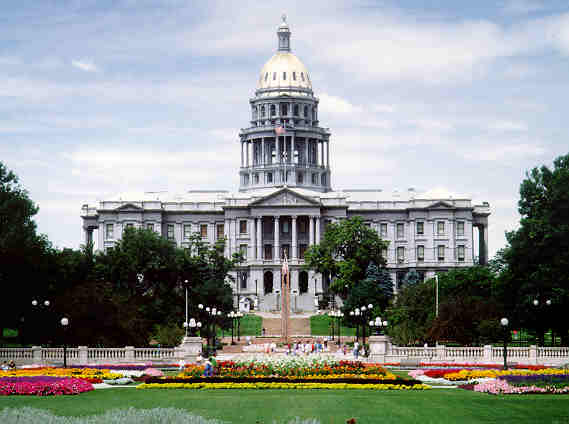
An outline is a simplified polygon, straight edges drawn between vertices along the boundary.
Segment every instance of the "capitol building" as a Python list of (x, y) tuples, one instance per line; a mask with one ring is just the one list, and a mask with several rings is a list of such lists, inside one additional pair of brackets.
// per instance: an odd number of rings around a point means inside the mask
[(287, 256), (290, 266), (293, 311), (311, 311), (317, 308), (315, 300), (327, 296), (330, 283), (327, 277), (304, 269), (304, 253), (310, 246), (319, 242), (328, 224), (358, 215), (390, 245), (384, 254), (396, 288), (409, 270), (415, 270), (424, 278), (430, 278), (437, 272), (487, 262), (489, 204), (473, 205), (470, 198), (441, 196), (434, 192), (353, 189), (337, 191), (332, 188), (330, 142), (334, 140), (331, 131), (320, 124), (319, 100), (315, 95), (310, 74), (300, 59), (291, 52), (291, 31), (284, 18), (277, 30), (278, 49), (261, 69), (253, 99), (249, 99), (250, 119), (247, 128), (241, 129), (235, 149), (236, 159), (240, 159), (238, 191), (195, 190), (179, 194), (160, 192), (127, 197), (121, 195), (90, 205), (83, 205), (81, 214), (86, 243), (92, 241), (95, 229), (98, 249), (112, 247), (126, 227), (146, 228), (157, 232), (181, 247), (188, 246), (190, 235), (197, 232), (210, 243), (226, 237), (226, 256), (241, 251), (246, 259), (233, 273), (236, 278), (232, 284), (236, 300), (241, 307), (269, 311), (278, 309), (282, 259)]

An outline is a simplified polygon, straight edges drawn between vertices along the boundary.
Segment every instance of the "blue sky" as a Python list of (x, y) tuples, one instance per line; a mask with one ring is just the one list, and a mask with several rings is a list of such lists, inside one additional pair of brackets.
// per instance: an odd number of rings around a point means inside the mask
[(292, 30), (292, 49), (311, 72), (313, 87), (320, 101), (320, 124), (331, 129), (332, 184), (335, 189), (363, 188), (437, 190), (491, 203), (493, 213), (490, 219), (490, 255), (505, 244), (504, 232), (517, 228), (519, 185), (526, 171), (569, 152), (569, 132), (565, 110), (569, 91), (569, 6), (566, 1), (511, 0), (466, 2), (446, 1), (289, 1), (285, 2), (148, 0), (80, 1), (10, 1), (0, 5), (0, 160), (17, 173), (39, 207), (38, 228), (58, 247), (78, 247), (82, 241), (80, 206), (123, 192), (168, 190), (176, 192), (202, 188), (237, 189), (240, 154), (237, 132), (248, 124), (249, 106), (260, 70), (276, 49), (276, 28), (284, 11)]

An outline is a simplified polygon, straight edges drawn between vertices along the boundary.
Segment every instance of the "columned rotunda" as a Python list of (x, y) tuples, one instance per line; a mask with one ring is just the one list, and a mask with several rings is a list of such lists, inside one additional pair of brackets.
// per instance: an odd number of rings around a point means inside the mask
[(95, 206), (83, 205), (81, 214), (86, 241), (92, 241), (96, 230), (98, 249), (105, 249), (112, 246), (121, 236), (123, 230), (130, 226), (150, 229), (159, 233), (180, 247), (187, 246), (191, 234), (198, 232), (203, 239), (212, 242), (225, 237), (227, 257), (240, 250), (247, 260), (233, 272), (237, 280), (233, 285), (236, 306), (267, 311), (279, 310), (280, 305), (281, 262), (285, 255), (289, 258), (292, 292), (290, 304), (293, 312), (312, 311), (317, 308), (317, 301), (328, 295), (329, 281), (327, 277), (303, 269), (305, 251), (310, 246), (319, 242), (329, 223), (359, 215), (390, 244), (384, 254), (397, 288), (408, 271), (415, 270), (424, 278), (430, 278), (435, 272), (487, 262), (487, 253), (489, 204), (473, 205), (470, 198), (446, 197), (434, 192), (367, 190), (358, 189), (334, 191), (331, 184), (330, 130), (319, 125), (318, 99), (314, 94), (310, 75), (306, 67), (291, 51), (290, 29), (284, 18), (277, 30), (277, 51), (261, 69), (253, 99), (249, 99), (251, 114), (250, 125), (239, 133), (241, 163), (239, 169), (240, 183), (238, 192), (203, 190), (195, 190), (180, 194), (144, 192), (134, 196), (118, 195)]

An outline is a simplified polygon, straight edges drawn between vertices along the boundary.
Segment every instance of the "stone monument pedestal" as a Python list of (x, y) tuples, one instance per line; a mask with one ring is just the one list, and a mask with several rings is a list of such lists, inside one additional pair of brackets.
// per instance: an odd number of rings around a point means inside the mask
[(386, 363), (386, 356), (391, 355), (391, 340), (388, 336), (382, 335), (376, 335), (368, 337), (369, 347), (369, 358), (370, 362)]
[(179, 352), (180, 359), (184, 359), (188, 363), (195, 363), (198, 356), (201, 356), (202, 352), (202, 344), (203, 342), (201, 337), (193, 336), (187, 336), (183, 338), (181, 345), (177, 349)]

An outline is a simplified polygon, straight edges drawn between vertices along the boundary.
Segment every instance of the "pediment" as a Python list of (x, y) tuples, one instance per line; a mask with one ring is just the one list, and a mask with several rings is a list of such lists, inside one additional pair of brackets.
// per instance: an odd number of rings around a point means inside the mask
[(310, 198), (301, 195), (289, 189), (285, 188), (263, 198), (257, 200), (251, 203), (251, 206), (294, 206), (320, 206), (320, 203)]
[(131, 203), (129, 203), (122, 205), (114, 210), (122, 212), (138, 212), (143, 211), (143, 208), (140, 207)]
[(455, 207), (451, 204), (447, 202), (443, 201), (438, 201), (428, 206), (427, 209), (454, 209)]

